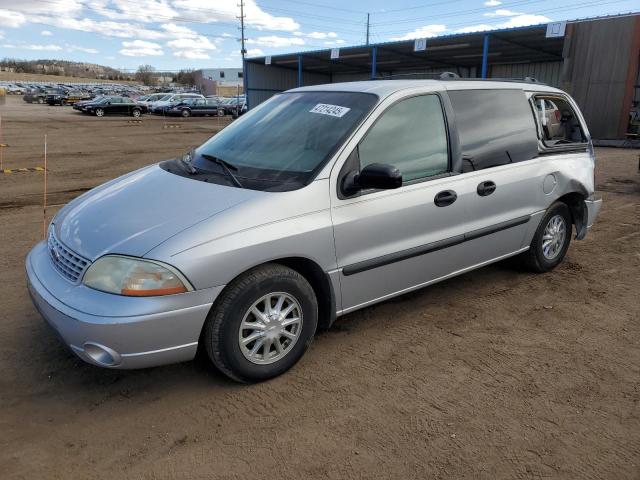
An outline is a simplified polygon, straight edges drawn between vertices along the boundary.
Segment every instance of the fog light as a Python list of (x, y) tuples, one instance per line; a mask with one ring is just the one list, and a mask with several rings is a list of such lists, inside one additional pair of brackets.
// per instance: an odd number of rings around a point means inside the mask
[(92, 359), (96, 363), (102, 366), (110, 367), (118, 365), (121, 361), (121, 357), (118, 353), (111, 349), (102, 345), (91, 342), (88, 342), (83, 345), (84, 353)]

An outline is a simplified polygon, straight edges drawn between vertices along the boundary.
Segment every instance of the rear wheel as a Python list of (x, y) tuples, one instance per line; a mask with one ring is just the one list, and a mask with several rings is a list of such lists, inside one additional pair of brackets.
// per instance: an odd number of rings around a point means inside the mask
[(133, 109), (132, 112), (132, 116), (136, 118), (140, 117), (141, 115), (141, 111), (138, 109)]
[(191, 113), (190, 110), (186, 109), (184, 109), (181, 111), (181, 115), (183, 118), (187, 118), (190, 117)]
[(217, 111), (217, 115), (220, 117), (224, 116), (225, 114), (224, 110), (222, 109), (218, 109)]
[(234, 380), (247, 383), (265, 380), (281, 374), (293, 366), (302, 356), (310, 344), (316, 331), (318, 312), (317, 301), (313, 289), (304, 277), (296, 271), (278, 264), (268, 264), (256, 268), (244, 274), (228, 285), (209, 315), (204, 328), (202, 339), (209, 358), (219, 370)]
[(561, 263), (567, 251), (571, 240), (572, 228), (571, 216), (568, 206), (561, 202), (555, 202), (547, 211), (535, 233), (529, 250), (523, 254), (523, 258), (527, 266), (533, 271), (542, 273), (554, 269), (557, 265)]
[(98, 117), (103, 117), (105, 113), (103, 108), (97, 108), (95, 111), (95, 115)]
[(37, 99), (37, 103), (39, 104), (43, 104), (44, 102), (44, 98), (40, 97)]
[(62, 106), (66, 106), (67, 105), (67, 101), (64, 99), (63, 98), (60, 102), (61, 107)]

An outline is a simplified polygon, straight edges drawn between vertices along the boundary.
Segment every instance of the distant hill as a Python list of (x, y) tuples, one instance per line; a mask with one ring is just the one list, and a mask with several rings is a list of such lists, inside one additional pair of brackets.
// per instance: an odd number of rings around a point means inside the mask
[(140, 84), (140, 82), (129, 80), (121, 80), (115, 81), (107, 79), (101, 79), (81, 77), (72, 77), (56, 75), (22, 73), (15, 73), (0, 71), (0, 81), (33, 82), (71, 83), (122, 83)]
[(0, 72), (19, 74), (33, 74), (57, 77), (69, 77), (100, 80), (108, 80), (115, 81), (131, 80), (135, 79), (133, 74), (124, 73), (114, 68), (91, 63), (77, 62), (61, 60), (22, 60), (6, 58), (0, 61)]

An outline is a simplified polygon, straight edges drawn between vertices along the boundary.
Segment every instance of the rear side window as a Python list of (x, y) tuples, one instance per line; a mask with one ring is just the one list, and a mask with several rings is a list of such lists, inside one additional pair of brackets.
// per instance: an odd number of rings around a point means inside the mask
[(503, 90), (468, 90), (450, 91), (449, 94), (455, 114), (455, 120), (461, 144), (464, 171), (478, 170), (506, 164), (528, 160), (537, 157), (538, 151), (536, 128), (531, 108), (524, 91), (513, 89)]
[(535, 95), (532, 99), (536, 111), (540, 134), (540, 138), (546, 148), (566, 147), (577, 146), (587, 142), (586, 137), (576, 114), (568, 101), (560, 96), (553, 96)]
[(398, 168), (403, 176), (403, 181), (407, 182), (448, 172), (448, 142), (444, 116), (438, 95), (429, 94), (405, 99), (389, 107), (371, 128), (359, 145), (358, 150), (361, 168), (374, 163), (391, 164)]

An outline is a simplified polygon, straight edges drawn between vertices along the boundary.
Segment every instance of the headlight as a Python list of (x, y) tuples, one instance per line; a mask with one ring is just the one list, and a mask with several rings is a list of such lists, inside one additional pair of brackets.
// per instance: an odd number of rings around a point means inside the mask
[(105, 292), (127, 296), (156, 296), (183, 293), (193, 289), (187, 280), (177, 270), (170, 266), (159, 262), (114, 255), (109, 255), (100, 258), (88, 269), (83, 278), (83, 283), (88, 287)]

